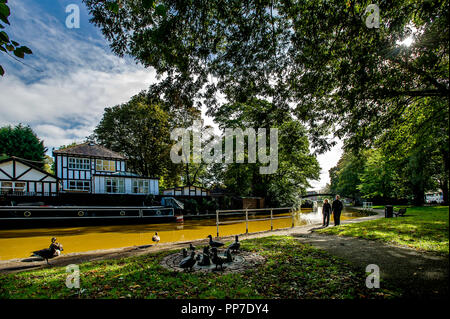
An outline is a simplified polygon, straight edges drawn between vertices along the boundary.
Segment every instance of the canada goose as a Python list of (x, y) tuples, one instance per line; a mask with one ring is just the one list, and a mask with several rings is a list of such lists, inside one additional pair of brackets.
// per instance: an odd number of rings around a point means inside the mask
[(216, 247), (214, 248), (221, 247), (225, 244), (223, 243), (218, 241), (214, 241), (212, 240), (212, 236), (210, 235), (208, 235), (209, 240), (210, 238), (209, 245), (212, 247)]
[(190, 243), (189, 248), (191, 251), (195, 251), (196, 247), (191, 244), (193, 243)]
[(196, 262), (195, 257), (195, 253), (196, 252), (192, 251), (190, 256), (185, 258), (180, 262), (179, 267), (185, 269), (185, 270), (189, 268), (191, 271), (192, 269)]
[(155, 242), (156, 242), (156, 244), (160, 241), (160, 237), (159, 237), (157, 232), (156, 231), (154, 236), (153, 234), (152, 241)]
[(32, 252), (32, 256), (38, 256), (45, 259), (48, 265), (49, 264), (50, 266), (48, 259), (50, 259), (59, 256), (61, 252), (63, 249), (62, 245), (58, 243), (52, 242), (52, 243), (49, 248), (47, 248), (40, 250)]
[(228, 248), (229, 249), (233, 251), (236, 251), (240, 249), (240, 243), (238, 239), (238, 237), (236, 234), (235, 238), (235, 242), (231, 244)]
[(223, 263), (227, 262), (226, 261), (226, 258), (223, 257), (218, 255), (217, 252), (217, 248), (213, 247), (211, 250), (213, 254), (211, 261), (216, 265), (216, 269), (219, 264), (220, 266), (223, 271)]
[(186, 258), (188, 256), (187, 249), (185, 248), (182, 249), (182, 254), (183, 258)]

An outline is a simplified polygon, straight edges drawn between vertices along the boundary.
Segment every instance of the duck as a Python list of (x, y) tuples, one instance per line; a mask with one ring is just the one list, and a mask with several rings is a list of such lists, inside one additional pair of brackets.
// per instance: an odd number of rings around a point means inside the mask
[(190, 243), (189, 248), (191, 251), (195, 251), (196, 247), (191, 244), (193, 243)]
[(210, 238), (209, 244), (210, 246), (214, 248), (214, 247), (216, 248), (224, 246), (224, 243), (218, 241), (214, 241), (212, 240), (212, 236), (210, 235), (208, 235), (209, 240)]
[(182, 251), (183, 258), (186, 258), (188, 256), (187, 249), (185, 248), (183, 248)]
[(223, 265), (226, 261), (226, 258), (223, 257), (218, 255), (217, 250), (217, 248), (213, 247), (211, 250), (213, 254), (211, 261), (212, 259), (212, 261), (216, 266), (215, 270), (216, 269), (217, 271), (217, 268), (220, 264), (220, 266), (223, 271)]
[(157, 232), (156, 231), (152, 238), (152, 241), (155, 242), (156, 242), (156, 244), (160, 241), (160, 237), (159, 237)]
[(191, 268), (195, 265), (196, 261), (195, 257), (195, 253), (196, 252), (192, 251), (190, 256), (185, 258), (180, 262), (179, 267), (185, 269), (185, 270), (189, 268), (191, 270), (193, 269)]
[(56, 257), (60, 256), (61, 252), (63, 249), (62, 245), (58, 243), (54, 242), (53, 241), (49, 248), (47, 248), (40, 250), (32, 252), (31, 256), (35, 256), (40, 257), (46, 260), (47, 264), (50, 265), (49, 261), (48, 260), (53, 258)]
[(240, 244), (237, 234), (235, 237), (235, 242), (231, 244), (228, 248), (229, 249), (231, 249), (233, 251), (238, 251), (240, 248)]

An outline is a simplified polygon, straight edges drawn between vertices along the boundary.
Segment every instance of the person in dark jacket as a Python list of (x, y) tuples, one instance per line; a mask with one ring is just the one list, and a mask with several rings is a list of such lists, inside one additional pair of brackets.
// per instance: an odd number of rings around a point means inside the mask
[(340, 196), (338, 195), (336, 195), (336, 199), (333, 201), (332, 206), (332, 210), (334, 221), (335, 226), (341, 225), (340, 224), (340, 217), (343, 207), (343, 205), (341, 201), (340, 200)]
[(322, 211), (323, 217), (323, 226), (329, 226), (329, 223), (331, 211), (332, 210), (331, 205), (328, 200), (329, 199), (325, 199), (323, 205)]

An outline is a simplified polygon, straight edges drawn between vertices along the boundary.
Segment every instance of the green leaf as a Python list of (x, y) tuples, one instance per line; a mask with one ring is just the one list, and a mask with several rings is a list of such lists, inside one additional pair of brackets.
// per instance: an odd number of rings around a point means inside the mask
[(145, 9), (149, 9), (153, 7), (154, 3), (154, 0), (142, 0), (142, 4)]
[(24, 51), (20, 48), (18, 48), (14, 50), (14, 55), (16, 55), (18, 57), (23, 59), (24, 57)]
[(6, 18), (10, 15), (10, 10), (8, 6), (6, 4), (0, 3), (0, 16), (2, 16)]
[(2, 31), (0, 33), (0, 40), (5, 42), (9, 43), (10, 40), (9, 39), (8, 34), (7, 36), (6, 32)]
[(8, 51), (13, 51), (15, 48), (13, 45), (7, 44), (5, 46)]
[(156, 14), (160, 16), (166, 16), (166, 11), (167, 11), (165, 6), (161, 4), (157, 6), (156, 5), (155, 12)]
[(10, 25), (9, 20), (8, 22), (7, 18), (2, 15), (0, 15), (0, 19), (5, 23), (9, 25)]
[(0, 75), (3, 76), (5, 72), (2, 66), (0, 64)]
[(105, 6), (107, 10), (116, 14), (118, 14), (119, 10), (119, 6), (118, 3), (114, 2), (107, 2)]
[(32, 52), (29, 48), (25, 46), (22, 46), (18, 49), (20, 49), (26, 54), (32, 54)]
[(11, 40), (11, 43), (15, 46), (20, 46), (18, 45), (20, 44), (15, 41)]

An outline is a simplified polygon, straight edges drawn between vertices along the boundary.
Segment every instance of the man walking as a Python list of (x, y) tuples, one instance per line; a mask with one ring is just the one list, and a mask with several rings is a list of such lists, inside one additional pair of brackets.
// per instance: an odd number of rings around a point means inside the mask
[(332, 204), (332, 212), (334, 220), (334, 225), (336, 226), (340, 225), (340, 217), (343, 207), (343, 205), (341, 201), (340, 200), (340, 196), (338, 195), (336, 195), (335, 199)]

